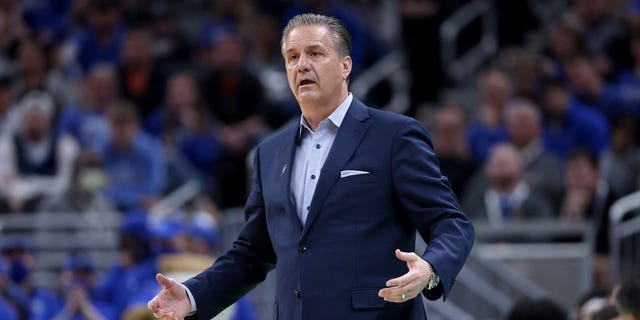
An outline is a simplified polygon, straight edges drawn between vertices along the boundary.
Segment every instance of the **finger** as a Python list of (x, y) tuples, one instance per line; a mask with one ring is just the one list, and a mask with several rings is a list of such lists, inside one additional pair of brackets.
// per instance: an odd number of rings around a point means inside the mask
[(386, 301), (391, 302), (395, 302), (397, 303), (404, 302), (415, 297), (411, 292), (412, 291), (397, 289), (399, 288), (389, 288), (380, 290), (378, 295)]
[(398, 249), (396, 249), (395, 252), (396, 257), (400, 260), (407, 262), (412, 262), (419, 258), (415, 253), (411, 252), (404, 252)]
[(399, 277), (391, 279), (386, 282), (386, 286), (389, 287), (399, 287), (406, 286), (412, 282), (418, 280), (419, 276), (414, 272), (409, 272)]
[(178, 283), (176, 281), (172, 279), (167, 277), (160, 273), (159, 272), (156, 276), (156, 279), (160, 285), (161, 285), (165, 288), (169, 289)]

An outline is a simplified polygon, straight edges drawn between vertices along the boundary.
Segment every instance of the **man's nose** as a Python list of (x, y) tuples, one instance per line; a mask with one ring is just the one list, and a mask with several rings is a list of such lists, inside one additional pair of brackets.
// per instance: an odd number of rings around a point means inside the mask
[(300, 56), (297, 66), (299, 72), (304, 72), (309, 71), (310, 66), (309, 61), (309, 60), (305, 55), (301, 55), (303, 56)]

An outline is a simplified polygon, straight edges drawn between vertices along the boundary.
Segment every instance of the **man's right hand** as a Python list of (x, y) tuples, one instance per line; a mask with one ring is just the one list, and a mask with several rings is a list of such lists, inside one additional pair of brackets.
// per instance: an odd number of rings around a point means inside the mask
[(187, 316), (191, 308), (189, 297), (186, 292), (186, 288), (181, 284), (159, 273), (156, 276), (157, 281), (163, 288), (153, 299), (149, 301), (147, 305), (148, 309), (152, 311), (155, 317), (165, 320), (177, 320), (182, 319)]

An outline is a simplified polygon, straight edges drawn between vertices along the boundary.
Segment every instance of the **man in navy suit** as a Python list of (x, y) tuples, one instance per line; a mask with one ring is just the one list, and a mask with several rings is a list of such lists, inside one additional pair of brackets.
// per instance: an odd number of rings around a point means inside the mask
[[(302, 110), (300, 124), (284, 130), (263, 142), (255, 153), (253, 186), (245, 207), (246, 223), (233, 247), (205, 271), (181, 284), (160, 274), (156, 277), (164, 289), (147, 304), (157, 317), (164, 319), (178, 319), (188, 315), (197, 319), (209, 319), (241, 297), (265, 279), (267, 273), (275, 267), (277, 274), (275, 319), (286, 320), (343, 319), (347, 320), (426, 319), (421, 294), (430, 299), (446, 298), (473, 245), (474, 228), (461, 210), (446, 178), (441, 175), (428, 133), (416, 120), (402, 116), (369, 108), (348, 93), (348, 78), (353, 64), (349, 55), (351, 40), (343, 25), (334, 18), (311, 14), (293, 17), (283, 31), (282, 46), (290, 87)], [(422, 257), (414, 253), (416, 230), (429, 245)]]

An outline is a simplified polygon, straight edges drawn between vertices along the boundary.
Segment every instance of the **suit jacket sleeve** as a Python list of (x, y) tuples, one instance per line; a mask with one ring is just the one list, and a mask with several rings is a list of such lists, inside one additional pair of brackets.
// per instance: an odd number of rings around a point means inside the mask
[(393, 185), (396, 196), (404, 210), (415, 224), (418, 231), (428, 246), (422, 258), (429, 262), (440, 277), (440, 284), (436, 289), (423, 291), (424, 295), (432, 301), (442, 296), (446, 299), (448, 293), (471, 250), (474, 240), (474, 230), (472, 224), (462, 211), (446, 177), (441, 174), (429, 135), (421, 124), (410, 118), (397, 132), (395, 137), (392, 158), (392, 167)]
[(200, 319), (210, 319), (243, 296), (266, 278), (267, 273), (275, 267), (276, 257), (267, 230), (260, 178), (259, 150), (257, 149), (254, 160), (254, 173), (252, 189), (245, 208), (246, 222), (233, 246), (233, 248), (216, 260), (213, 265), (198, 275), (184, 282), (193, 295), (196, 303), (197, 311), (191, 318)]

